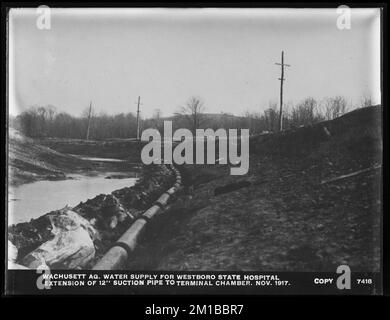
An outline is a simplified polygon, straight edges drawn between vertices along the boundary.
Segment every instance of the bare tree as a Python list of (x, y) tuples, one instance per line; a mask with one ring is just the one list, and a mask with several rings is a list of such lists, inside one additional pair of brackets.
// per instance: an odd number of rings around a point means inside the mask
[(153, 113), (153, 118), (156, 119), (160, 119), (162, 116), (162, 110), (160, 108), (156, 108)]
[(269, 102), (269, 106), (268, 107), (264, 112), (264, 117), (267, 124), (267, 131), (268, 131), (272, 132), (277, 130), (278, 121), (279, 117), (278, 107), (276, 102)]
[(163, 131), (162, 111), (162, 110), (158, 108), (156, 108), (153, 113), (152, 120), (151, 118), (152, 126), (161, 132)]
[(91, 131), (91, 128), (93, 120), (97, 115), (97, 114), (93, 108), (92, 106), (92, 102), (91, 102), (89, 107), (84, 108), (83, 113), (82, 111), (82, 116), (85, 120), (86, 126), (86, 140), (89, 140)]
[(345, 98), (341, 96), (337, 96), (335, 97), (327, 98), (325, 101), (324, 105), (325, 111), (325, 119), (330, 120), (338, 117), (345, 113), (347, 110), (347, 102)]
[(195, 135), (196, 129), (200, 127), (200, 125), (204, 122), (205, 118), (204, 113), (205, 109), (203, 101), (199, 98), (194, 96), (189, 99), (185, 105), (180, 108), (180, 112), (179, 113), (186, 118), (194, 135)]
[(360, 107), (362, 108), (366, 107), (373, 106), (373, 101), (371, 97), (372, 96), (364, 95), (361, 100), (361, 104)]
[(47, 112), (47, 116), (49, 121), (53, 121), (54, 119), (54, 117), (56, 113), (56, 108), (52, 105), (47, 105), (46, 108)]

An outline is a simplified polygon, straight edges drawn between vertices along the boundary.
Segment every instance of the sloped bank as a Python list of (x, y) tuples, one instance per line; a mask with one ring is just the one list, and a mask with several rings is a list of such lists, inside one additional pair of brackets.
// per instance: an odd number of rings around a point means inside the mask
[[(44, 140), (34, 139), (25, 136), (20, 132), (13, 128), (9, 128), (8, 135), (8, 187), (16, 187), (26, 183), (49, 180), (64, 180), (69, 179), (69, 174), (96, 175), (99, 173), (114, 172), (126, 173), (137, 170), (141, 162), (139, 155), (143, 144), (133, 141), (89, 141), (62, 139), (48, 139)], [(116, 161), (103, 161), (97, 158), (108, 158)]]
[(170, 167), (175, 174), (175, 182), (172, 187), (165, 191), (154, 203), (149, 209), (145, 211), (115, 243), (113, 243), (111, 247), (97, 264), (93, 268), (93, 270), (113, 270), (126, 269), (130, 258), (134, 258), (134, 253), (138, 246), (139, 239), (144, 233), (150, 221), (154, 220), (162, 213), (166, 211), (170, 211), (170, 204), (182, 187), (182, 180), (181, 175), (178, 169), (171, 165)]
[(127, 266), (131, 270), (190, 271), (296, 271), (335, 272), (339, 265), (346, 264), (355, 272), (379, 272), (381, 263), (382, 176), (382, 152), (381, 107), (369, 107), (351, 112), (337, 119), (283, 132), (254, 137), (250, 141), (250, 170), (246, 176), (231, 176), (228, 165), (186, 165), (181, 168), (184, 183), (188, 192), (177, 199), (167, 215), (161, 215), (145, 233), (142, 243)]
[(25, 266), (29, 268), (36, 268), (44, 263), (53, 269), (61, 269), (90, 268), (124, 232), (163, 192), (172, 186), (175, 181), (175, 173), (165, 166), (148, 166), (143, 167), (140, 178), (134, 186), (117, 190), (107, 195), (100, 195), (81, 203), (73, 208), (67, 207), (46, 214), (27, 223), (20, 223), (9, 227), (8, 238), (9, 252), (12, 252), (10, 264)]

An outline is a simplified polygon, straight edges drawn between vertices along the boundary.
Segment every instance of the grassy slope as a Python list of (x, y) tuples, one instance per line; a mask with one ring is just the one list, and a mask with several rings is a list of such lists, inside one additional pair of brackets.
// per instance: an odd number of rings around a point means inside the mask
[[(325, 180), (381, 164), (381, 107), (373, 107), (357, 110), (335, 120), (278, 134), (262, 136), (252, 139), (250, 150), (250, 172), (245, 176), (230, 176), (228, 166), (187, 166), (182, 169), (186, 172), (187, 184), (194, 184), (193, 192), (181, 197), (169, 213), (161, 216), (147, 232), (145, 238), (129, 268), (137, 269), (186, 270), (236, 270), (335, 271), (336, 266), (346, 263), (355, 271), (379, 270), (380, 248), (381, 170), (376, 169), (342, 180), (321, 184)], [(213, 195), (216, 187), (242, 180), (251, 181), (251, 186), (217, 196)]]

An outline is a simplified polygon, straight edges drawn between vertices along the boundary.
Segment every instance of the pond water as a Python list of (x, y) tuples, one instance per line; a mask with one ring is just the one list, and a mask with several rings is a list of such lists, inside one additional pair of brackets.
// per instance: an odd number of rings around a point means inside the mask
[(91, 176), (74, 175), (71, 180), (51, 181), (39, 181), (9, 188), (8, 197), (8, 225), (23, 222), (27, 222), (42, 215), (54, 210), (60, 209), (67, 205), (71, 207), (94, 197), (100, 194), (108, 194), (118, 189), (133, 186), (138, 178), (117, 178), (105, 179), (106, 175), (89, 177)]

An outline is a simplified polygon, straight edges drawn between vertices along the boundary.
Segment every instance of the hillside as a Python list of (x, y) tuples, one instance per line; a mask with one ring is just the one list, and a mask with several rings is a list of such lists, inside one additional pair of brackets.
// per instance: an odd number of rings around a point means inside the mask
[[(8, 156), (9, 168), (9, 184), (16, 185), (41, 180), (49, 180), (66, 179), (66, 174), (70, 173), (95, 174), (99, 171), (103, 172), (118, 171), (129, 171), (129, 164), (124, 162), (109, 163), (111, 162), (100, 163), (96, 161), (88, 161), (84, 160), (80, 157), (69, 154), (76, 154), (83, 155), (80, 151), (87, 149), (83, 146), (88, 143), (91, 145), (91, 150), (96, 150), (103, 149), (98, 146), (104, 144), (104, 142), (82, 142), (76, 143), (72, 140), (70, 144), (65, 140), (53, 140), (49, 143), (44, 141), (31, 139), (23, 135), (17, 130), (10, 128), (9, 131)], [(109, 152), (99, 156), (112, 156)], [(62, 144), (68, 148), (61, 148)], [(90, 156), (87, 152), (84, 156)]]
[(48, 148), (38, 144), (33, 140), (23, 135), (15, 129), (9, 128), (9, 139), (8, 150), (9, 154), (8, 158), (9, 164), (9, 180), (10, 184), (17, 185), (21, 183), (29, 182), (37, 180), (65, 179), (64, 168), (70, 168), (77, 163), (79, 164), (78, 160), (72, 157), (64, 155)]
[(381, 119), (382, 108), (378, 106), (356, 110), (334, 120), (285, 132), (254, 137), (250, 144), (250, 172), (244, 176), (229, 176), (229, 166), (217, 165), (182, 166), (187, 187), (186, 194), (180, 197), (170, 212), (160, 217), (146, 233), (144, 241), (140, 246), (134, 259), (129, 265), (129, 269), (186, 270), (306, 271), (335, 271), (339, 264), (348, 264), (353, 271), (378, 271), (380, 267), (381, 181), (382, 144)]

